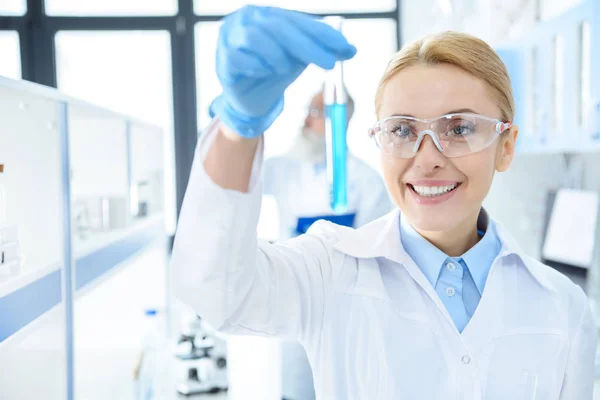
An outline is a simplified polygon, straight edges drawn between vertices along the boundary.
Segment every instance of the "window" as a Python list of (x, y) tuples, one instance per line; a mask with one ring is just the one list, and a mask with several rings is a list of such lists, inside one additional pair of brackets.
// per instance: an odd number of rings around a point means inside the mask
[(95, 32), (63, 31), (56, 34), (57, 83), (60, 90), (68, 94), (156, 124), (164, 128), (165, 136), (164, 150), (165, 164), (165, 189), (167, 194), (165, 200), (167, 230), (173, 233), (175, 226), (174, 156), (172, 128), (172, 85), (170, 36), (167, 32), (159, 31)]
[(26, 0), (2, 0), (0, 3), (0, 16), (21, 16), (25, 14), (27, 9)]
[(162, 15), (174, 15), (178, 12), (177, 0), (104, 0), (100, 1), (96, 0), (45, 0), (46, 12), (48, 15), (75, 16), (132, 16), (149, 15), (153, 16)]
[(86, 31), (61, 31), (56, 36), (57, 80), (59, 89), (68, 94), (166, 127), (171, 120), (171, 90), (170, 37), (167, 32), (147, 31), (108, 32)]
[(14, 79), (21, 79), (21, 69), (20, 50), (18, 33), (13, 31), (0, 31), (0, 76), (2, 76)]
[(256, 0), (251, 2), (239, 0), (194, 0), (194, 9), (196, 14), (200, 15), (223, 14), (227, 14), (248, 4), (271, 6), (275, 6), (285, 8), (295, 9), (311, 13), (342, 13), (379, 12), (393, 11), (396, 7), (396, 0), (373, 0), (369, 1), (359, 0), (330, 0), (326, 1), (318, 0), (307, 0), (303, 1), (291, 0)]

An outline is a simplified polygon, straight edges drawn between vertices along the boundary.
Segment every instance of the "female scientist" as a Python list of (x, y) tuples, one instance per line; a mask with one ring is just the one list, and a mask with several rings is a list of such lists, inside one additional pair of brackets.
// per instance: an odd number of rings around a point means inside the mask
[(426, 37), (403, 48), (391, 61), (381, 81), (375, 101), (379, 120), (369, 132), (379, 146), (386, 187), (399, 209), (356, 230), (319, 221), (305, 235), (276, 245), (257, 240), (256, 227), (260, 210), (263, 133), (282, 111), (284, 91), (311, 62), (329, 70), (336, 61), (350, 59), (356, 51), (339, 32), (305, 14), (273, 8), (247, 7), (227, 17), (220, 31), (216, 66), (224, 91), (210, 106), (216, 118), (201, 138), (180, 218), (172, 261), (178, 295), (214, 326), (228, 333), (295, 338), (305, 346), (313, 371), (318, 399), (592, 400), (596, 330), (584, 292), (565, 277), (524, 254), (509, 234), (481, 208), (496, 171), (507, 171), (513, 159), (518, 130), (511, 122), (515, 109), (508, 72), (496, 53), (484, 42), (468, 35), (450, 32)]

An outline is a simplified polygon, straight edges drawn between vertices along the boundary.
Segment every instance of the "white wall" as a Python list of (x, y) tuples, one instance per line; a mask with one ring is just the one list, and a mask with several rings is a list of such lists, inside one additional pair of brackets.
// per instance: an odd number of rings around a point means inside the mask
[(404, 43), (414, 40), (426, 34), (447, 30), (454, 30), (469, 33), (479, 37), (494, 45), (498, 44), (507, 39), (517, 37), (527, 30), (535, 21), (536, 0), (424, 0), (420, 1), (406, 1), (402, 2), (401, 16), (402, 20), (402, 34)]

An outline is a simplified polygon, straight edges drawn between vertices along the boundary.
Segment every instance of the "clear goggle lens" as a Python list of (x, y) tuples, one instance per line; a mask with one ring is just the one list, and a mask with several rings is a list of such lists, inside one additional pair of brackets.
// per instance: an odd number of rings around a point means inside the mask
[(411, 158), (415, 156), (422, 142), (426, 136), (430, 136), (438, 149), (447, 157), (457, 157), (480, 151), (491, 145), (500, 135), (511, 127), (510, 122), (504, 122), (475, 114), (450, 114), (429, 120), (424, 120), (411, 117), (396, 116), (387, 118), (377, 122), (375, 126), (369, 131), (370, 136), (374, 138), (378, 146), (386, 153), (398, 158)]

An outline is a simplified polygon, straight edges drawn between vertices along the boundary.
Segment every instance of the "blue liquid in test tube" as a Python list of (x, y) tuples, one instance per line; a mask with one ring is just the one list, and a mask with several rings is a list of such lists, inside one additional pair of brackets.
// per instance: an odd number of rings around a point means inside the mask
[(328, 115), (331, 125), (331, 156), (328, 160), (328, 164), (331, 164), (330, 170), (332, 171), (332, 176), (330, 182), (331, 207), (334, 212), (340, 213), (346, 212), (348, 207), (347, 184), (347, 164), (346, 166), (347, 154), (346, 136), (347, 130), (347, 104), (333, 104), (328, 107)]
[[(327, 165), (328, 178), (330, 186), (330, 195), (331, 207), (334, 213), (347, 213), (348, 205), (347, 180), (347, 146), (346, 142), (347, 124), (347, 95), (343, 77), (343, 62), (337, 62), (334, 68), (327, 72), (324, 89), (324, 96), (326, 123)], [(326, 22), (336, 29), (341, 31), (343, 18), (339, 17), (327, 17)]]

